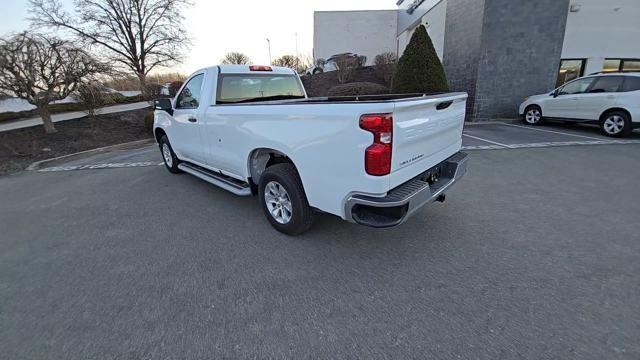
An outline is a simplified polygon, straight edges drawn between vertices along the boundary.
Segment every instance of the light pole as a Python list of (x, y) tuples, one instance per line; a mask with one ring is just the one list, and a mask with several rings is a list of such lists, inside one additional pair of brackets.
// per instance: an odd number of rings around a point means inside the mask
[(268, 44), (269, 61), (269, 65), (273, 64), (272, 63), (271, 51), (270, 40), (268, 37), (266, 40)]

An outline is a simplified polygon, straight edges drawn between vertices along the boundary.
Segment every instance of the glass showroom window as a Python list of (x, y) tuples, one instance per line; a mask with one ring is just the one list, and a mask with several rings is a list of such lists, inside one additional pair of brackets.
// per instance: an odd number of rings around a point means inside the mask
[(640, 59), (606, 59), (603, 68), (603, 72), (631, 71), (640, 71)]
[(622, 63), (621, 59), (606, 59), (604, 63), (603, 70), (603, 72), (615, 72), (620, 70), (621, 64)]
[(558, 87), (563, 84), (584, 75), (584, 72), (586, 60), (584, 59), (564, 59), (566, 60), (561, 60), (559, 72), (557, 80), (556, 87)]
[(640, 72), (640, 59), (635, 59), (631, 60), (624, 60), (622, 66), (622, 70), (625, 71), (635, 71)]

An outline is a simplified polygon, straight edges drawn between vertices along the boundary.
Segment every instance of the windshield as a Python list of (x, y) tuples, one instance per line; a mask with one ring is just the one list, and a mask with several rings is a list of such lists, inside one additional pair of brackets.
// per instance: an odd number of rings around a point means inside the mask
[(304, 98), (304, 92), (297, 77), (293, 75), (271, 74), (224, 74), (219, 77), (216, 103), (221, 104), (237, 103), (253, 101), (262, 101), (288, 99)]

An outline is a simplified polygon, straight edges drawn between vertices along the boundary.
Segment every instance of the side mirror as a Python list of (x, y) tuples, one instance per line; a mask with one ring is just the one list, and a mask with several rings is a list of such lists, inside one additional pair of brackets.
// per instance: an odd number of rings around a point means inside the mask
[(559, 91), (557, 90), (556, 90), (550, 94), (549, 95), (555, 98), (556, 97), (559, 95)]
[(158, 110), (165, 111), (171, 115), (173, 115), (173, 111), (171, 99), (165, 98), (160, 98), (162, 99), (158, 99), (154, 100), (154, 106), (155, 110)]

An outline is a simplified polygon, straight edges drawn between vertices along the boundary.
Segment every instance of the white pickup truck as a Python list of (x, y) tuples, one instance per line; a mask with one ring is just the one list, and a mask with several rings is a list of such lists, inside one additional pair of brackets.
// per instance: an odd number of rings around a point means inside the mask
[(191, 75), (174, 99), (160, 99), (155, 102), (154, 134), (168, 170), (173, 173), (186, 172), (238, 195), (245, 196), (257, 194), (267, 219), (277, 230), (290, 235), (300, 234), (310, 228), (316, 211), (331, 213), (351, 222), (376, 227), (387, 227), (400, 224), (422, 206), (433, 201), (445, 201), (444, 192), (465, 173), (467, 154), (460, 152), (467, 94), (451, 93), (429, 96), (421, 94), (308, 98), (298, 75), (291, 69), (279, 67), (238, 65), (219, 65), (200, 70)]

